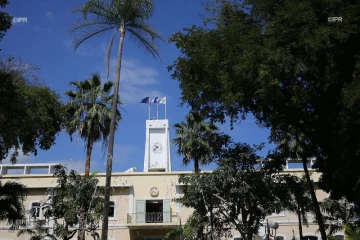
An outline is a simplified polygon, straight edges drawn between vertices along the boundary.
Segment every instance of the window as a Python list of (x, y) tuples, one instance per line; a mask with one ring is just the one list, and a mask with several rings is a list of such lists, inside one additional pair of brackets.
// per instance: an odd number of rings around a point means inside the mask
[(159, 200), (161, 199), (157, 200), (136, 200), (136, 212), (135, 219), (136, 223), (170, 223), (171, 221), (171, 217), (170, 200), (168, 199)]
[(115, 203), (112, 201), (110, 201), (109, 208), (109, 213), (108, 217), (110, 218), (114, 218), (115, 216)]
[(334, 238), (336, 240), (344, 240), (344, 238), (345, 240), (344, 235), (335, 235)]
[(283, 209), (277, 212), (271, 213), (273, 214), (268, 217), (281, 217), (285, 216), (285, 210)]
[(318, 237), (316, 236), (304, 236), (303, 239), (306, 240), (318, 240)]
[(31, 204), (30, 217), (32, 219), (36, 219), (40, 218), (41, 214), (40, 215), (41, 209), (40, 202), (34, 202)]

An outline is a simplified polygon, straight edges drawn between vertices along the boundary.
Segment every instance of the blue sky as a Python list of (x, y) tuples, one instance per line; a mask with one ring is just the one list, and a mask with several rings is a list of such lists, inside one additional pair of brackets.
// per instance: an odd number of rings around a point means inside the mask
[[(120, 96), (124, 104), (122, 113), (123, 119), (120, 123), (115, 138), (115, 145), (113, 171), (124, 171), (131, 167), (136, 167), (139, 172), (143, 170), (144, 149), (145, 141), (145, 122), (148, 116), (147, 105), (139, 103), (142, 98), (149, 96), (150, 98), (167, 96), (167, 117), (170, 122), (170, 139), (175, 137), (172, 125), (183, 120), (189, 109), (179, 107), (180, 102), (179, 98), (181, 93), (177, 81), (171, 79), (167, 68), (180, 54), (174, 44), (168, 44), (167, 41), (173, 33), (180, 31), (185, 27), (203, 24), (200, 15), (205, 13), (201, 0), (155, 0), (155, 12), (150, 22), (155, 26), (165, 39), (167, 43), (160, 43), (161, 61), (156, 60), (130, 39), (126, 38), (124, 45), (123, 60), (120, 88)], [(70, 9), (77, 4), (82, 4), (86, 0), (60, 1), (38, 0), (25, 1), (13, 0), (4, 10), (14, 17), (27, 17), (27, 23), (15, 23), (0, 43), (2, 54), (18, 57), (29, 63), (40, 67), (39, 75), (50, 88), (57, 91), (62, 97), (64, 92), (70, 89), (69, 82), (75, 80), (83, 80), (87, 78), (93, 73), (100, 73), (105, 81), (105, 53), (112, 33), (98, 36), (86, 42), (75, 52), (72, 47), (72, 41), (74, 37), (69, 35), (69, 30), (72, 23), (79, 19), (80, 15), (70, 13)], [(62, 132), (57, 137), (56, 144), (49, 151), (39, 151), (37, 156), (20, 156), (20, 163), (33, 163), (48, 162), (65, 164), (69, 168), (84, 172), (85, 149), (83, 141), (75, 136), (72, 143), (69, 136)], [(250, 117), (245, 121), (236, 125), (234, 130), (230, 131), (230, 127), (228, 123), (220, 127), (225, 132), (231, 134), (236, 141), (242, 141), (252, 144), (267, 142), (268, 130), (258, 128)], [(103, 155), (100, 143), (95, 146), (92, 157), (91, 170), (105, 171), (106, 160)], [(172, 147), (171, 152), (173, 170), (190, 170), (194, 166), (183, 167), (181, 163), (181, 157), (176, 155), (176, 149)], [(113, 47), (110, 80), (114, 80), (114, 72), (117, 47)], [(159, 118), (164, 116), (164, 107), (159, 105)], [(156, 107), (152, 105), (151, 112), (152, 117), (156, 115)], [(114, 46), (118, 45), (119, 36), (118, 34)], [(214, 166), (204, 166), (203, 169), (210, 169)], [(266, 154), (269, 145), (261, 153)], [(64, 102), (69, 100), (63, 97)], [(3, 164), (9, 163), (6, 159)]]

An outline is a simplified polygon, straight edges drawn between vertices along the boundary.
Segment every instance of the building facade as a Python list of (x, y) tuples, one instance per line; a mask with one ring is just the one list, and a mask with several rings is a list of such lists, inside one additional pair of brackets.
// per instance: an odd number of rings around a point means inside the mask
[[(169, 120), (146, 120), (146, 127), (145, 151), (144, 160), (144, 172), (137, 172), (134, 167), (124, 172), (116, 172), (112, 174), (110, 208), (109, 215), (109, 225), (108, 240), (159, 240), (165, 239), (168, 232), (178, 227), (180, 223), (185, 224), (193, 210), (185, 207), (173, 200), (183, 195), (183, 186), (178, 182), (180, 174), (188, 174), (192, 172), (175, 172), (171, 171), (169, 131)], [(26, 185), (28, 189), (28, 196), (24, 206), (29, 210), (28, 219), (30, 223), (36, 219), (43, 219), (43, 213), (40, 204), (48, 199), (49, 190), (57, 185), (56, 179), (52, 176), (55, 164), (32, 164), (0, 165), (0, 172), (3, 182), (10, 181), (15, 181)], [(288, 212), (279, 212), (268, 217), (268, 221), (276, 221), (279, 225), (276, 235), (278, 240), (290, 240), (294, 237), (298, 238), (298, 225), (297, 216)], [(30, 236), (17, 237), (15, 232), (11, 232), (5, 222), (0, 222), (0, 240), (30, 239)], [(309, 226), (303, 225), (303, 235), (313, 240), (320, 240), (320, 236), (317, 232), (317, 225), (313, 223), (313, 216), (309, 216)], [(303, 174), (302, 169), (285, 169), (284, 171), (299, 175)], [(325, 192), (317, 189), (318, 200), (322, 200), (327, 196)], [(98, 174), (100, 185), (105, 185), (105, 173)], [(231, 239), (240, 239), (240, 234), (233, 230)], [(313, 171), (312, 176), (315, 182), (318, 180), (319, 174)], [(44, 174), (33, 173), (38, 169), (44, 169)], [(263, 227), (259, 233), (260, 238), (266, 233)], [(47, 226), (52, 229), (54, 222), (50, 221)], [(13, 170), (21, 171), (21, 174), (12, 174)], [(91, 235), (87, 234), (86, 239), (94, 239)], [(343, 232), (335, 235), (343, 236)]]

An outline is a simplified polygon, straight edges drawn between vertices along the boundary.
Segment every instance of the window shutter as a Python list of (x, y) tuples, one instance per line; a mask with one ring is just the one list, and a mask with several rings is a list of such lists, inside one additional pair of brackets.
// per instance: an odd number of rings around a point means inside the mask
[(144, 223), (145, 221), (145, 200), (136, 200), (136, 223)]
[(164, 199), (163, 202), (163, 222), (167, 222), (167, 223), (171, 222), (171, 216), (170, 203), (170, 199)]

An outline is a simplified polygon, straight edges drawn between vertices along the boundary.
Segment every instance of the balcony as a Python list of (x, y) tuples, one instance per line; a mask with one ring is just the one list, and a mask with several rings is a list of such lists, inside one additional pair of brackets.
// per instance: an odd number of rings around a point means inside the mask
[(166, 226), (167, 227), (173, 227), (175, 228), (178, 224), (179, 220), (178, 213), (164, 212), (148, 212), (146, 213), (128, 213), (127, 216), (127, 226), (132, 229), (149, 229), (162, 227)]

